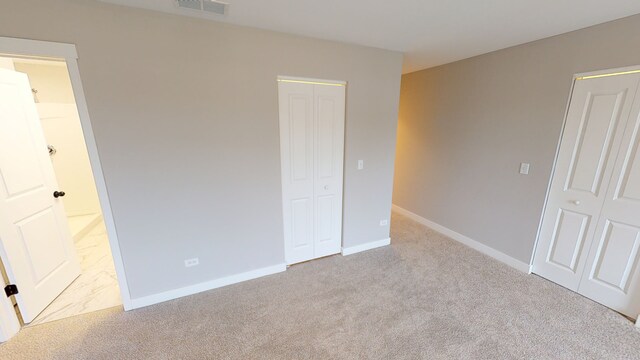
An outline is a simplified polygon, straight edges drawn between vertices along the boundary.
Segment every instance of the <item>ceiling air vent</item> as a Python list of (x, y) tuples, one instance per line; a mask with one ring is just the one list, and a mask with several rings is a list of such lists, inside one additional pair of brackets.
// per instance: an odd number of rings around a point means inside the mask
[(177, 6), (180, 8), (190, 9), (195, 10), (199, 10), (204, 12), (211, 13), (219, 15), (226, 15), (228, 8), (228, 4), (223, 2), (208, 0), (176, 0)]

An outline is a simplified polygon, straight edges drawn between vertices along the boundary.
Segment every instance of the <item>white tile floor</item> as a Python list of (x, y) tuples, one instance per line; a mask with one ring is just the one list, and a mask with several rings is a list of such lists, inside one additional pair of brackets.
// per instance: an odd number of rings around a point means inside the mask
[(101, 220), (88, 234), (75, 242), (77, 251), (81, 266), (81, 275), (37, 317), (31, 322), (30, 326), (44, 323), (68, 317), (121, 305), (120, 294), (111, 253), (104, 224)]

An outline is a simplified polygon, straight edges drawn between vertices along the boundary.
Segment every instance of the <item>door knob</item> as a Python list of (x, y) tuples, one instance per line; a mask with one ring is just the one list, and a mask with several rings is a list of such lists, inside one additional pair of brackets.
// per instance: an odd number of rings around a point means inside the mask
[(63, 191), (54, 191), (53, 194), (54, 198), (63, 197), (64, 197), (66, 193)]
[(327, 186), (326, 184), (324, 187), (324, 190), (328, 190), (329, 188), (328, 184)]
[(582, 202), (578, 200), (575, 200), (571, 202), (576, 205), (580, 205), (581, 203)]

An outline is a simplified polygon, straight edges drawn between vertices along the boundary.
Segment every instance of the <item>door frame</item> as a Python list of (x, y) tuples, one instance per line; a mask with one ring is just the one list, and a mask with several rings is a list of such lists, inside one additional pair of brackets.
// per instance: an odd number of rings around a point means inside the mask
[(544, 202), (541, 213), (532, 254), (530, 260), (529, 272), (530, 274), (534, 272), (534, 261), (540, 240), (540, 235), (543, 221), (549, 199), (551, 187), (554, 177), (557, 163), (566, 125), (567, 118), (576, 82), (585, 77), (599, 77), (605, 75), (625, 75), (629, 73), (633, 73), (640, 72), (640, 65), (608, 69), (587, 72), (575, 73), (573, 76), (565, 111), (564, 117), (557, 145), (551, 172), (549, 178)]
[[(36, 57), (66, 62), (84, 137), (105, 224), (123, 304), (125, 310), (132, 309), (130, 292), (128, 286), (119, 243), (108, 192), (94, 135), (81, 79), (76, 48), (73, 44), (4, 37), (0, 37), (0, 55), (9, 57), (13, 56)], [(6, 341), (16, 334), (21, 328), (17, 315), (9, 298), (0, 295), (0, 342)], [(4, 279), (0, 278), (0, 286), (5, 287)], [(6, 267), (7, 261), (3, 261)]]

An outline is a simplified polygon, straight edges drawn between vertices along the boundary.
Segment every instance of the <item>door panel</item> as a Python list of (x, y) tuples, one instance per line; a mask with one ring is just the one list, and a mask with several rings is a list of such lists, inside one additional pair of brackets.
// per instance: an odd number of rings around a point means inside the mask
[(335, 126), (340, 124), (335, 124), (336, 106), (336, 99), (324, 96), (320, 96), (317, 101), (318, 107), (317, 124), (318, 128), (317, 141), (318, 179), (324, 179), (331, 178), (334, 174), (334, 161), (336, 160), (333, 155), (334, 150)]
[(53, 191), (58, 190), (47, 148), (27, 77), (23, 74), (0, 68), (0, 164), (1, 185), (0, 190), (0, 252), (9, 280), (18, 286), (19, 292), (16, 297), (23, 319), (28, 324), (81, 273), (61, 200), (53, 198)]
[(601, 212), (593, 243), (587, 260), (587, 264), (578, 292), (631, 317), (637, 317), (640, 312), (640, 270), (638, 264), (640, 241), (640, 180), (637, 176), (640, 172), (640, 163), (637, 159), (638, 155), (638, 143), (640, 139), (640, 96), (636, 95), (634, 106), (626, 125), (624, 135), (617, 144), (615, 165), (609, 187)]
[[(31, 135), (32, 131), (29, 127), (29, 123), (25, 121), (8, 121), (12, 119), (22, 119), (26, 117), (23, 107), (14, 106), (22, 100), (14, 83), (0, 83), (0, 96), (3, 100), (0, 104), (0, 114), (3, 118), (3, 128), (0, 132), (0, 142), (5, 150), (12, 150), (0, 153), (0, 161), (2, 165), (0, 172), (8, 200), (23, 193), (44, 188), (45, 180), (41, 168), (28, 165), (39, 163), (35, 140)], [(14, 153), (21, 153), (19, 157), (13, 156)]]
[(313, 233), (312, 210), (311, 199), (306, 198), (304, 199), (299, 199), (291, 201), (292, 217), (292, 246), (295, 251), (305, 251), (302, 248), (313, 250)]
[(575, 275), (576, 269), (577, 261), (582, 251), (584, 243), (586, 232), (590, 219), (590, 215), (581, 214), (567, 210), (561, 209), (558, 218), (554, 232), (552, 243), (547, 259), (549, 263), (554, 264), (569, 271)]
[[(19, 240), (25, 251), (29, 262), (28, 266), (31, 270), (31, 275), (36, 288), (50, 275), (55, 272), (58, 268), (64, 265), (69, 257), (64, 245), (62, 236), (55, 212), (54, 213), (52, 206), (15, 223), (19, 234)], [(54, 229), (54, 233), (49, 233)]]
[(632, 269), (636, 266), (638, 249), (640, 242), (640, 230), (639, 228), (607, 220), (605, 226), (604, 233), (597, 245), (598, 248), (589, 279), (608, 285), (618, 290), (625, 292), (629, 285), (628, 280)]
[(640, 120), (637, 120), (634, 127), (632, 137), (633, 141), (623, 161), (620, 178), (616, 190), (615, 199), (626, 200), (632, 203), (640, 202), (640, 146)]
[(311, 167), (310, 156), (312, 151), (311, 126), (312, 126), (311, 107), (309, 96), (291, 95), (290, 100), (289, 116), (290, 122), (290, 138), (291, 147), (289, 155), (291, 158), (292, 182), (305, 182), (311, 180)]
[(616, 76), (576, 81), (568, 111), (560, 147), (543, 219), (534, 262), (534, 272), (572, 290), (577, 291), (581, 281), (599, 224), (600, 214), (607, 195), (619, 148), (631, 112), (640, 77), (636, 76)]
[(335, 217), (333, 213), (334, 208), (335, 196), (331, 195), (326, 196), (321, 196), (317, 198), (317, 240), (320, 242), (331, 241), (333, 237), (334, 233), (334, 219)]
[(566, 190), (587, 191), (597, 196), (603, 175), (604, 165), (609, 156), (612, 141), (620, 115), (621, 106), (624, 102), (627, 88), (615, 94), (600, 93), (600, 94), (589, 93), (584, 112), (579, 126), (576, 144), (571, 159), (571, 168)]

